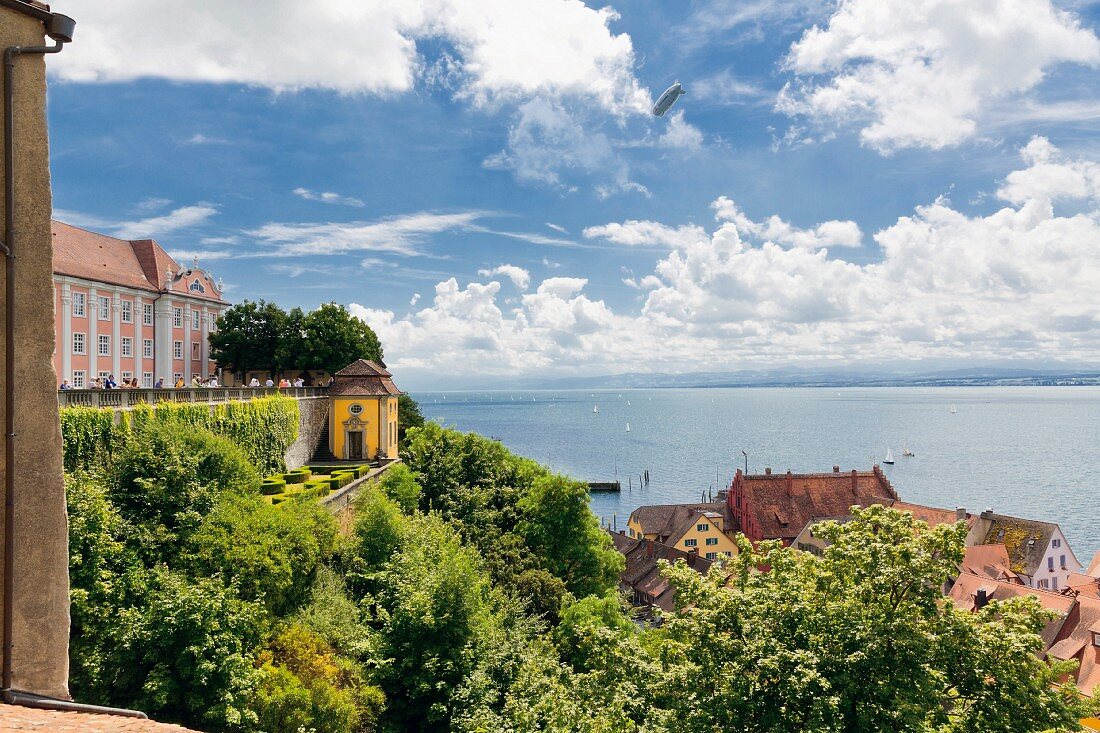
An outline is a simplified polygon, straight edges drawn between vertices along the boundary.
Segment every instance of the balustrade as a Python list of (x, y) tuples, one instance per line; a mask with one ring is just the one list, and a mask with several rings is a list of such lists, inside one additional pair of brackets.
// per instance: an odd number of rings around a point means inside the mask
[(246, 401), (257, 397), (280, 395), (297, 398), (320, 397), (326, 395), (326, 387), (293, 387), (285, 388), (269, 387), (187, 388), (176, 389), (77, 389), (57, 391), (60, 407), (78, 406), (128, 409), (142, 403), (153, 404), (160, 402), (219, 403), (230, 401)]

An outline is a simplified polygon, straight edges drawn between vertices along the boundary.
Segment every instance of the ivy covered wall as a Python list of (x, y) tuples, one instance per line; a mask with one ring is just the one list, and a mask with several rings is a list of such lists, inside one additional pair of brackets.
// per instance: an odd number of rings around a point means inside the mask
[(182, 430), (192, 425), (204, 427), (233, 441), (246, 453), (262, 476), (285, 471), (284, 457), (288, 448), (297, 439), (299, 426), (299, 410), (297, 400), (289, 397), (271, 396), (244, 402), (230, 402), (216, 405), (162, 402), (154, 406), (142, 405), (128, 411), (116, 411), (110, 408), (64, 407), (60, 410), (65, 470), (72, 471), (103, 465), (129, 440), (140, 439), (141, 428), (151, 422), (179, 424)]

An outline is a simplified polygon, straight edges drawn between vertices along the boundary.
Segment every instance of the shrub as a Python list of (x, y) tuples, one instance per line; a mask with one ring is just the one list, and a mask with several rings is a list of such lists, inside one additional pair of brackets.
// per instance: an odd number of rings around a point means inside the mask
[(283, 478), (274, 476), (264, 479), (261, 485), (261, 494), (270, 495), (281, 493), (284, 491), (287, 485), (287, 481)]
[(318, 498), (326, 496), (331, 491), (331, 485), (329, 479), (316, 479), (307, 481), (303, 484), (304, 490), (311, 493)]
[(301, 483), (310, 479), (311, 473), (309, 469), (305, 467), (293, 470), (283, 475), (283, 477), (286, 483)]
[(421, 488), (418, 482), (419, 475), (403, 463), (393, 464), (384, 474), (379, 481), (379, 487), (388, 497), (399, 505), (405, 513), (409, 514), (415, 511), (418, 505)]

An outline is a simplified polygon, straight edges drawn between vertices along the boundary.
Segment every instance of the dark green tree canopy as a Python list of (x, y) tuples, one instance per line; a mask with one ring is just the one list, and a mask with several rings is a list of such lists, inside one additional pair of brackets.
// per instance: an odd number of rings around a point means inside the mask
[(328, 302), (308, 313), (297, 307), (286, 313), (278, 304), (246, 301), (228, 308), (218, 320), (218, 330), (210, 335), (211, 354), (219, 365), (234, 372), (258, 370), (274, 374), (296, 370), (324, 370), (332, 374), (358, 359), (381, 361), (383, 357), (382, 347), (376, 334), (366, 323), (351, 314), (344, 306)]

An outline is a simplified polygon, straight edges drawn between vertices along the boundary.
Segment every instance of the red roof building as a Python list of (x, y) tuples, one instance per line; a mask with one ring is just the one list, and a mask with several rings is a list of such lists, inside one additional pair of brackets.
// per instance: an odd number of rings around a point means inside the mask
[(750, 540), (780, 539), (789, 546), (808, 523), (815, 518), (847, 516), (854, 504), (862, 507), (878, 504), (889, 506), (898, 500), (898, 495), (877, 465), (871, 471), (842, 473), (835, 465), (832, 473), (772, 474), (768, 468), (764, 474), (745, 475), (739, 468), (726, 494), (726, 502), (733, 521), (732, 531), (741, 531)]
[(195, 262), (189, 267), (180, 266), (155, 240), (124, 240), (53, 221), (53, 265), (55, 289), (55, 368), (59, 377), (75, 389), (91, 387), (92, 380), (113, 375), (117, 384), (136, 378), (142, 387), (153, 387), (159, 378), (169, 385), (181, 378), (188, 383), (193, 375), (212, 376), (215, 367), (209, 356), (208, 335), (214, 329), (217, 318), (229, 305), (222, 297), (221, 287)]

